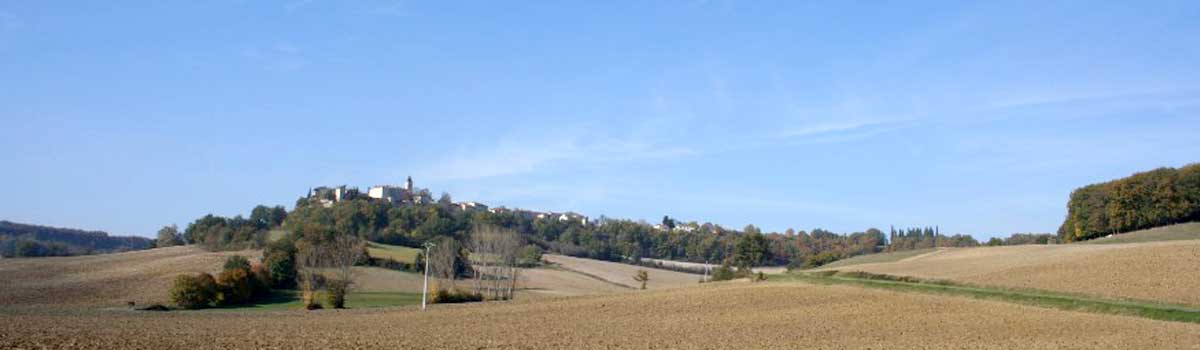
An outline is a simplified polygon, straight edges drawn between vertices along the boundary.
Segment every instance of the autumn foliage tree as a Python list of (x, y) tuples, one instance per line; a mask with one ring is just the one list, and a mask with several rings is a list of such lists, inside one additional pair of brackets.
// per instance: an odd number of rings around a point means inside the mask
[(1188, 165), (1178, 169), (1165, 167), (1135, 174), (1129, 177), (1081, 187), (1072, 192), (1067, 207), (1067, 216), (1058, 231), (1058, 236), (1065, 242), (1085, 240), (1154, 227), (1200, 220), (1200, 163)]

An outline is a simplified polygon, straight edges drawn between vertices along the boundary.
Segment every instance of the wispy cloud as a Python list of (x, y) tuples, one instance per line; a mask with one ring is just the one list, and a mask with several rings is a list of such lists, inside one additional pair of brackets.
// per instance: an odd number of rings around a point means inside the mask
[(806, 137), (820, 135), (825, 135), (857, 130), (878, 124), (874, 122), (860, 121), (849, 121), (847, 122), (831, 122), (812, 124), (786, 129), (778, 133), (777, 137), (789, 138), (796, 137)]
[(287, 72), (300, 70), (307, 66), (310, 62), (303, 54), (300, 48), (288, 42), (279, 42), (272, 45), (264, 47), (255, 47), (242, 50), (241, 55), (261, 65), (267, 70), (279, 72)]
[(453, 180), (474, 179), (531, 173), (551, 166), (575, 163), (600, 163), (625, 162), (649, 159), (660, 159), (681, 157), (696, 154), (692, 149), (685, 147), (654, 144), (634, 139), (612, 139), (588, 142), (586, 138), (572, 138), (531, 141), (515, 139), (509, 139), (473, 152), (466, 152), (448, 156), (419, 173), (428, 177)]

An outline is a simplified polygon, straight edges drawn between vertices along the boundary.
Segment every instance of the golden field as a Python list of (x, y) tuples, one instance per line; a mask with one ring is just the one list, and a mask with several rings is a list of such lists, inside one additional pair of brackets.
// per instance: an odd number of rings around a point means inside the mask
[(991, 286), (1037, 289), (1100, 296), (1108, 298), (1124, 298), (1193, 305), (1200, 305), (1200, 243), (1199, 239), (1140, 243), (1101, 244), (1032, 245), (970, 248), (945, 248), (893, 262), (861, 264), (831, 268), (843, 271), (863, 271), (883, 274), (949, 280)]

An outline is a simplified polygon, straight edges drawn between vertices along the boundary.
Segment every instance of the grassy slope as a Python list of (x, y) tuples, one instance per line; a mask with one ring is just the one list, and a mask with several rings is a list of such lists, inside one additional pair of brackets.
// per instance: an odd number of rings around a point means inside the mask
[(1115, 235), (1107, 238), (1102, 238), (1081, 242), (1079, 244), (1107, 244), (1130, 243), (1136, 243), (1160, 241), (1191, 240), (1200, 239), (1200, 222), (1186, 223), (1160, 227), (1150, 229)]
[(862, 264), (879, 263), (893, 262), (935, 251), (932, 247), (927, 249), (920, 249), (905, 251), (862, 255), (838, 261), (822, 266), (821, 268), (834, 268), (846, 266)]
[(414, 263), (420, 250), (416, 248), (414, 248), (370, 242), (368, 246), (368, 252), (372, 257), (379, 258), (390, 258), (397, 261), (410, 263)]

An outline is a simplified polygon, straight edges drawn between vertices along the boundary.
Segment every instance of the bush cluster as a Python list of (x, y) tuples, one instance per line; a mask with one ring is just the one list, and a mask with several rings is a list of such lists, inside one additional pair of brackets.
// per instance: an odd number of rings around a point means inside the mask
[(181, 275), (177, 276), (169, 292), (171, 300), (181, 308), (190, 309), (196, 309), (214, 306), (227, 306), (248, 303), (268, 295), (270, 291), (271, 278), (266, 268), (261, 264), (252, 264), (246, 257), (232, 256), (226, 260), (223, 271), (214, 278), (211, 274), (201, 273), (194, 275)]
[(439, 290), (434, 294), (433, 303), (456, 303), (479, 302), (484, 300), (482, 294), (481, 294), (470, 291), (456, 290)]

